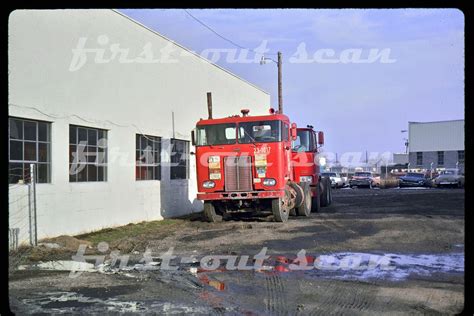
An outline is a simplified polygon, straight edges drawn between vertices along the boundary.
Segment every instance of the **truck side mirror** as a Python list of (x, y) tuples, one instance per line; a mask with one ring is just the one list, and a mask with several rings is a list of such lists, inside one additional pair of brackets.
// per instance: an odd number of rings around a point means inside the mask
[(196, 144), (195, 131), (195, 130), (194, 128), (191, 132), (191, 141), (193, 146), (197, 145)]
[(324, 132), (320, 131), (318, 133), (318, 144), (320, 145), (324, 145)]
[(291, 126), (291, 138), (293, 141), (297, 139), (297, 127), (296, 123), (292, 123)]

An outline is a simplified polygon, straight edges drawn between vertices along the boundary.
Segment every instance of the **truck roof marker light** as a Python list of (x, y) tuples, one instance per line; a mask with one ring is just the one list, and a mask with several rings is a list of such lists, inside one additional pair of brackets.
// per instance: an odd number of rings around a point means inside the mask
[(274, 115), (272, 114), (276, 114), (274, 113), (276, 112), (275, 109), (271, 108), (269, 110), (269, 114)]
[(247, 114), (251, 111), (248, 109), (242, 109), (241, 112), (243, 117), (245, 117), (249, 115)]

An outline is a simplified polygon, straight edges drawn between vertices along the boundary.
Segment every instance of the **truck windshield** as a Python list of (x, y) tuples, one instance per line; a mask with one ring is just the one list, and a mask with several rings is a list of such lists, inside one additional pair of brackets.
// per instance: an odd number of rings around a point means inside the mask
[(271, 120), (269, 121), (265, 121), (243, 122), (239, 123), (239, 143), (269, 142), (277, 142), (281, 141), (281, 128), (282, 122), (277, 120)]
[(234, 144), (236, 141), (236, 123), (227, 123), (225, 124), (205, 125), (197, 126), (197, 135), (196, 144), (197, 146), (216, 145)]
[(312, 137), (312, 131), (308, 130), (298, 130), (297, 133), (297, 137), (295, 141), (293, 141), (292, 148), (293, 151), (298, 152), (310, 152), (314, 151), (314, 147)]

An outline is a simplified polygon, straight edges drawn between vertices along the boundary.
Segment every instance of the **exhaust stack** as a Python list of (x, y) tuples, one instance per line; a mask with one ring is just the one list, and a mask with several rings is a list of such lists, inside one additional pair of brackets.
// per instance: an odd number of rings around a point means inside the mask
[(211, 92), (207, 92), (207, 99), (208, 115), (208, 119), (212, 119), (212, 94)]

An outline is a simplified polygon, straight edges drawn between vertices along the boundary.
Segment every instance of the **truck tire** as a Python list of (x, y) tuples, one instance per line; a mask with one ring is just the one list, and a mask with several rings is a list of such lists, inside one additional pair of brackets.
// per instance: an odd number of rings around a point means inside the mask
[(204, 205), (204, 218), (209, 222), (221, 222), (222, 220), (222, 215), (218, 215), (216, 212), (215, 207), (212, 203), (213, 202), (205, 202)]
[(328, 206), (330, 206), (332, 203), (332, 190), (330, 187), (329, 192), (329, 202)]
[(295, 208), (291, 209), (289, 215), (292, 216), (296, 216), (298, 215), (296, 209), (298, 207), (303, 203), (304, 195), (304, 191), (302, 185), (303, 184), (298, 184), (294, 182), (290, 182), (289, 185), (294, 191), (295, 189), (296, 195), (295, 204)]
[(323, 178), (321, 182), (322, 182), (321, 202), (321, 206), (324, 207), (329, 206), (331, 203), (331, 187), (330, 182), (328, 178)]
[(272, 211), (274, 218), (275, 222), (287, 222), (289, 215), (289, 211), (284, 208), (283, 202), (283, 198), (277, 198), (272, 200)]
[(321, 196), (321, 186), (319, 182), (317, 186), (317, 191), (316, 196), (312, 196), (311, 212), (319, 212), (321, 208), (320, 198)]
[(301, 183), (301, 185), (303, 192), (303, 199), (301, 205), (296, 208), (297, 215), (300, 216), (306, 216), (306, 217), (310, 216), (312, 204), (312, 200), (311, 191), (310, 187), (308, 183)]

